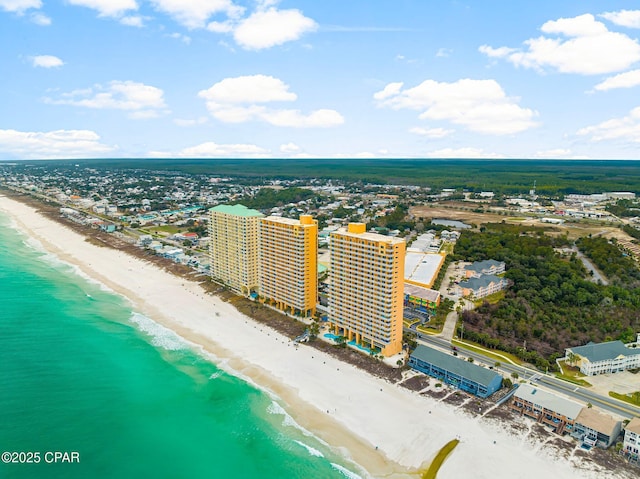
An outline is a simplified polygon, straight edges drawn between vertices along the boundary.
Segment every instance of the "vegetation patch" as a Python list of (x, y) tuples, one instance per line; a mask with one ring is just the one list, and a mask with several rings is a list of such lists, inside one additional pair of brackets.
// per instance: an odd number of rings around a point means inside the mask
[(435, 479), (440, 468), (446, 459), (459, 443), (459, 439), (453, 439), (443, 446), (440, 450), (436, 455), (428, 470), (422, 474), (422, 479)]
[[(486, 301), (475, 310), (462, 312), (465, 337), (490, 349), (500, 349), (511, 353), (541, 369), (554, 369), (556, 358), (560, 357), (565, 348), (588, 343), (619, 339), (625, 342), (635, 339), (635, 332), (640, 326), (640, 288), (631, 289), (615, 283), (605, 286), (587, 281), (587, 271), (576, 254), (564, 257), (555, 252), (553, 248), (567, 248), (572, 245), (566, 236), (549, 237), (542, 228), (495, 223), (483, 225), (481, 234), (465, 230), (456, 245), (456, 260), (475, 261), (493, 259), (506, 262), (506, 277), (511, 283), (502, 301), (492, 304)], [(607, 249), (615, 262), (621, 252)], [(635, 272), (623, 278), (635, 284)], [(622, 270), (617, 269), (619, 277), (623, 277)]]
[(636, 406), (640, 406), (640, 391), (635, 392), (627, 394), (623, 394), (617, 393), (613, 391), (609, 391), (609, 396)]

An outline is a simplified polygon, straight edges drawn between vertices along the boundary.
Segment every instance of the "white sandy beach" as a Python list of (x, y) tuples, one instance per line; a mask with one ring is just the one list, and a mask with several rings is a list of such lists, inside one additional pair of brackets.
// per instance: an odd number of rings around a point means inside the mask
[(451, 406), (392, 385), (304, 345), (294, 348), (288, 339), (241, 314), (230, 305), (204, 292), (198, 284), (172, 275), (147, 262), (109, 248), (92, 245), (77, 233), (39, 214), (33, 208), (0, 195), (0, 210), (10, 215), (24, 232), (41, 242), (46, 249), (129, 299), (137, 310), (203, 348), (221, 361), (227, 360), (230, 367), (280, 397), (286, 410), (301, 425), (335, 447), (345, 449), (353, 459), (375, 477), (409, 477), (408, 472), (426, 466), (441, 447), (450, 440), (459, 437), (462, 441), (442, 466), (438, 479), (467, 478), (587, 478), (606, 477), (601, 473), (576, 469), (562, 461), (546, 455), (545, 450), (512, 435), (498, 424), (482, 419), (472, 418)]

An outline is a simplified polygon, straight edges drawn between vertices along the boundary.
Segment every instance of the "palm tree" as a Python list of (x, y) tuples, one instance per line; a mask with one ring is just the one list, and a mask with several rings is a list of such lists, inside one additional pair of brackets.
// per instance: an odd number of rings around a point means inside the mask
[(571, 365), (571, 366), (575, 366), (576, 363), (580, 360), (580, 356), (572, 352), (569, 352), (567, 355), (567, 363)]

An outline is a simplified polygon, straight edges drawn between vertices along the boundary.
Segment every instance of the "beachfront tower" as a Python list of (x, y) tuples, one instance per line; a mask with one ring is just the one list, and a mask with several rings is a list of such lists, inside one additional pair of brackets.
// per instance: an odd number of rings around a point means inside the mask
[(405, 240), (366, 232), (366, 225), (361, 223), (351, 223), (346, 230), (342, 229), (331, 234), (330, 249), (331, 256), (329, 302), (329, 320), (338, 335), (346, 336), (347, 341), (354, 341), (360, 345), (379, 352), (384, 356), (390, 356), (402, 351), (404, 265), (405, 257)]
[(318, 224), (310, 215), (301, 215), (299, 220), (272, 216), (260, 218), (259, 235), (259, 295), (262, 300), (284, 311), (304, 317), (313, 316), (316, 308), (318, 282), (317, 260)]
[(213, 279), (227, 286), (236, 293), (248, 296), (257, 293), (258, 285), (258, 235), (259, 219), (264, 216), (259, 212), (241, 205), (219, 205), (210, 209), (209, 234), (210, 273)]

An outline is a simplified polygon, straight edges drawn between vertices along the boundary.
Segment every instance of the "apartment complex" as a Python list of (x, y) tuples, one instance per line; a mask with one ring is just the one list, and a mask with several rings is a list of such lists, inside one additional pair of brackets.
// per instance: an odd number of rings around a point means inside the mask
[(383, 356), (390, 356), (402, 351), (402, 333), (403, 319), (405, 240), (366, 232), (366, 225), (361, 223), (351, 223), (346, 230), (342, 229), (332, 233), (330, 245), (332, 274), (329, 295), (329, 321), (339, 335), (345, 336), (348, 341), (375, 351), (380, 351)]
[(502, 385), (502, 376), (496, 372), (443, 352), (423, 345), (418, 345), (410, 357), (409, 364), (412, 368), (423, 373), (436, 378), (448, 384), (474, 395), (484, 398), (488, 397), (500, 389)]
[(317, 301), (317, 279), (318, 275), (317, 264), (317, 253), (318, 231), (317, 221), (309, 215), (301, 215), (299, 220), (273, 216), (259, 219), (259, 295), (262, 300), (292, 314), (303, 316), (312, 316), (315, 312)]
[(515, 391), (511, 404), (511, 409), (516, 412), (528, 417), (542, 424), (552, 427), (555, 432), (561, 435), (572, 432), (574, 428), (576, 419), (583, 407), (579, 404), (571, 400), (562, 398), (551, 393), (537, 388), (528, 384), (523, 384)]
[(640, 368), (640, 348), (632, 348), (628, 347), (619, 340), (602, 343), (589, 343), (583, 346), (572, 347), (566, 349), (565, 360), (567, 360), (572, 352), (578, 358), (576, 362), (583, 374), (588, 375), (615, 373), (630, 369)]
[(248, 296), (256, 293), (258, 288), (258, 234), (259, 220), (264, 216), (260, 212), (241, 205), (219, 205), (210, 209), (209, 233), (210, 272), (212, 278), (224, 284), (237, 293)]

